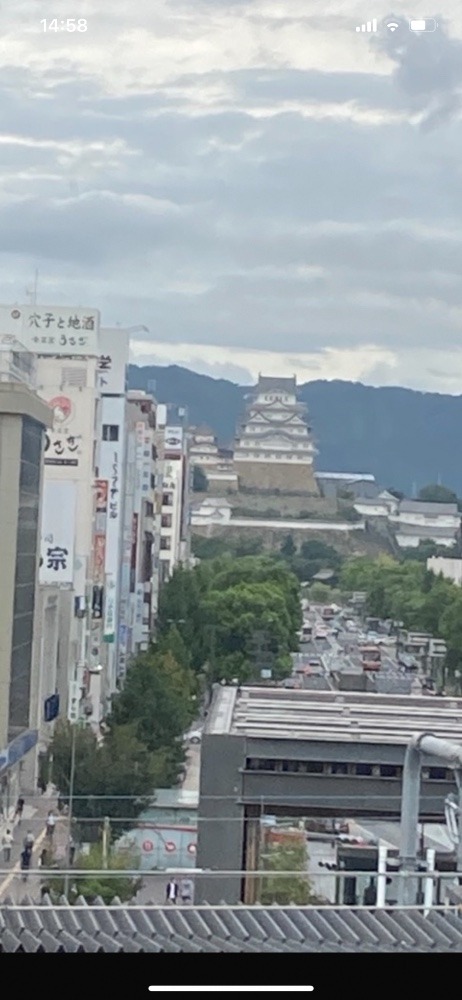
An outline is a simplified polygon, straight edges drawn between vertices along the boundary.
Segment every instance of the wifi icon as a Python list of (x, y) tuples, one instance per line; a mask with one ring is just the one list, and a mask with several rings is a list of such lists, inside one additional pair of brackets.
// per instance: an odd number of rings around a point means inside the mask
[(388, 30), (392, 32), (396, 31), (399, 27), (399, 23), (395, 22), (391, 21), (393, 22), (388, 22), (386, 26)]

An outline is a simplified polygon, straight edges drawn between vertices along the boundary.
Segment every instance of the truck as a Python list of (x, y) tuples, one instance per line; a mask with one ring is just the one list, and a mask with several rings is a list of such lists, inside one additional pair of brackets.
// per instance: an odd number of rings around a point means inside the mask
[(362, 645), (359, 648), (363, 672), (376, 672), (381, 670), (381, 657), (382, 656), (380, 648), (376, 645)]

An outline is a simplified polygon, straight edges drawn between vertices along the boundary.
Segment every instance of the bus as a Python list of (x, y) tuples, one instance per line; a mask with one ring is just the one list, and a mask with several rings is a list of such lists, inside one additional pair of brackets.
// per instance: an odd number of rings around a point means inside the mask
[(359, 650), (361, 659), (361, 665), (364, 672), (375, 672), (381, 670), (381, 651), (379, 646), (370, 644), (372, 645), (362, 645)]

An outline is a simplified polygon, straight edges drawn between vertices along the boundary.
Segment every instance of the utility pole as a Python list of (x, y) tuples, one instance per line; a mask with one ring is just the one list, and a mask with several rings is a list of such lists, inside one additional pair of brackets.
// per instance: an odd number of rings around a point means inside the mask
[(102, 866), (104, 870), (108, 869), (109, 852), (110, 838), (110, 819), (106, 816), (104, 819), (102, 835)]
[[(74, 785), (75, 781), (76, 746), (77, 723), (73, 723), (72, 727), (71, 756), (69, 790), (68, 826), (67, 851), (67, 865), (69, 864), (71, 840), (72, 832), (73, 810)], [(69, 874), (65, 875), (64, 894), (67, 898), (69, 894)]]

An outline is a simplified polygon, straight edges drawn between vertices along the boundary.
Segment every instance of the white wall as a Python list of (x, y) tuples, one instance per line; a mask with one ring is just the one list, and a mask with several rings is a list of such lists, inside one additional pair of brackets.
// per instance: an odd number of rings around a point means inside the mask
[(458, 586), (462, 586), (462, 559), (454, 558), (438, 557), (434, 556), (427, 560), (427, 570), (431, 571), (436, 575), (442, 574), (444, 578), (450, 580)]

